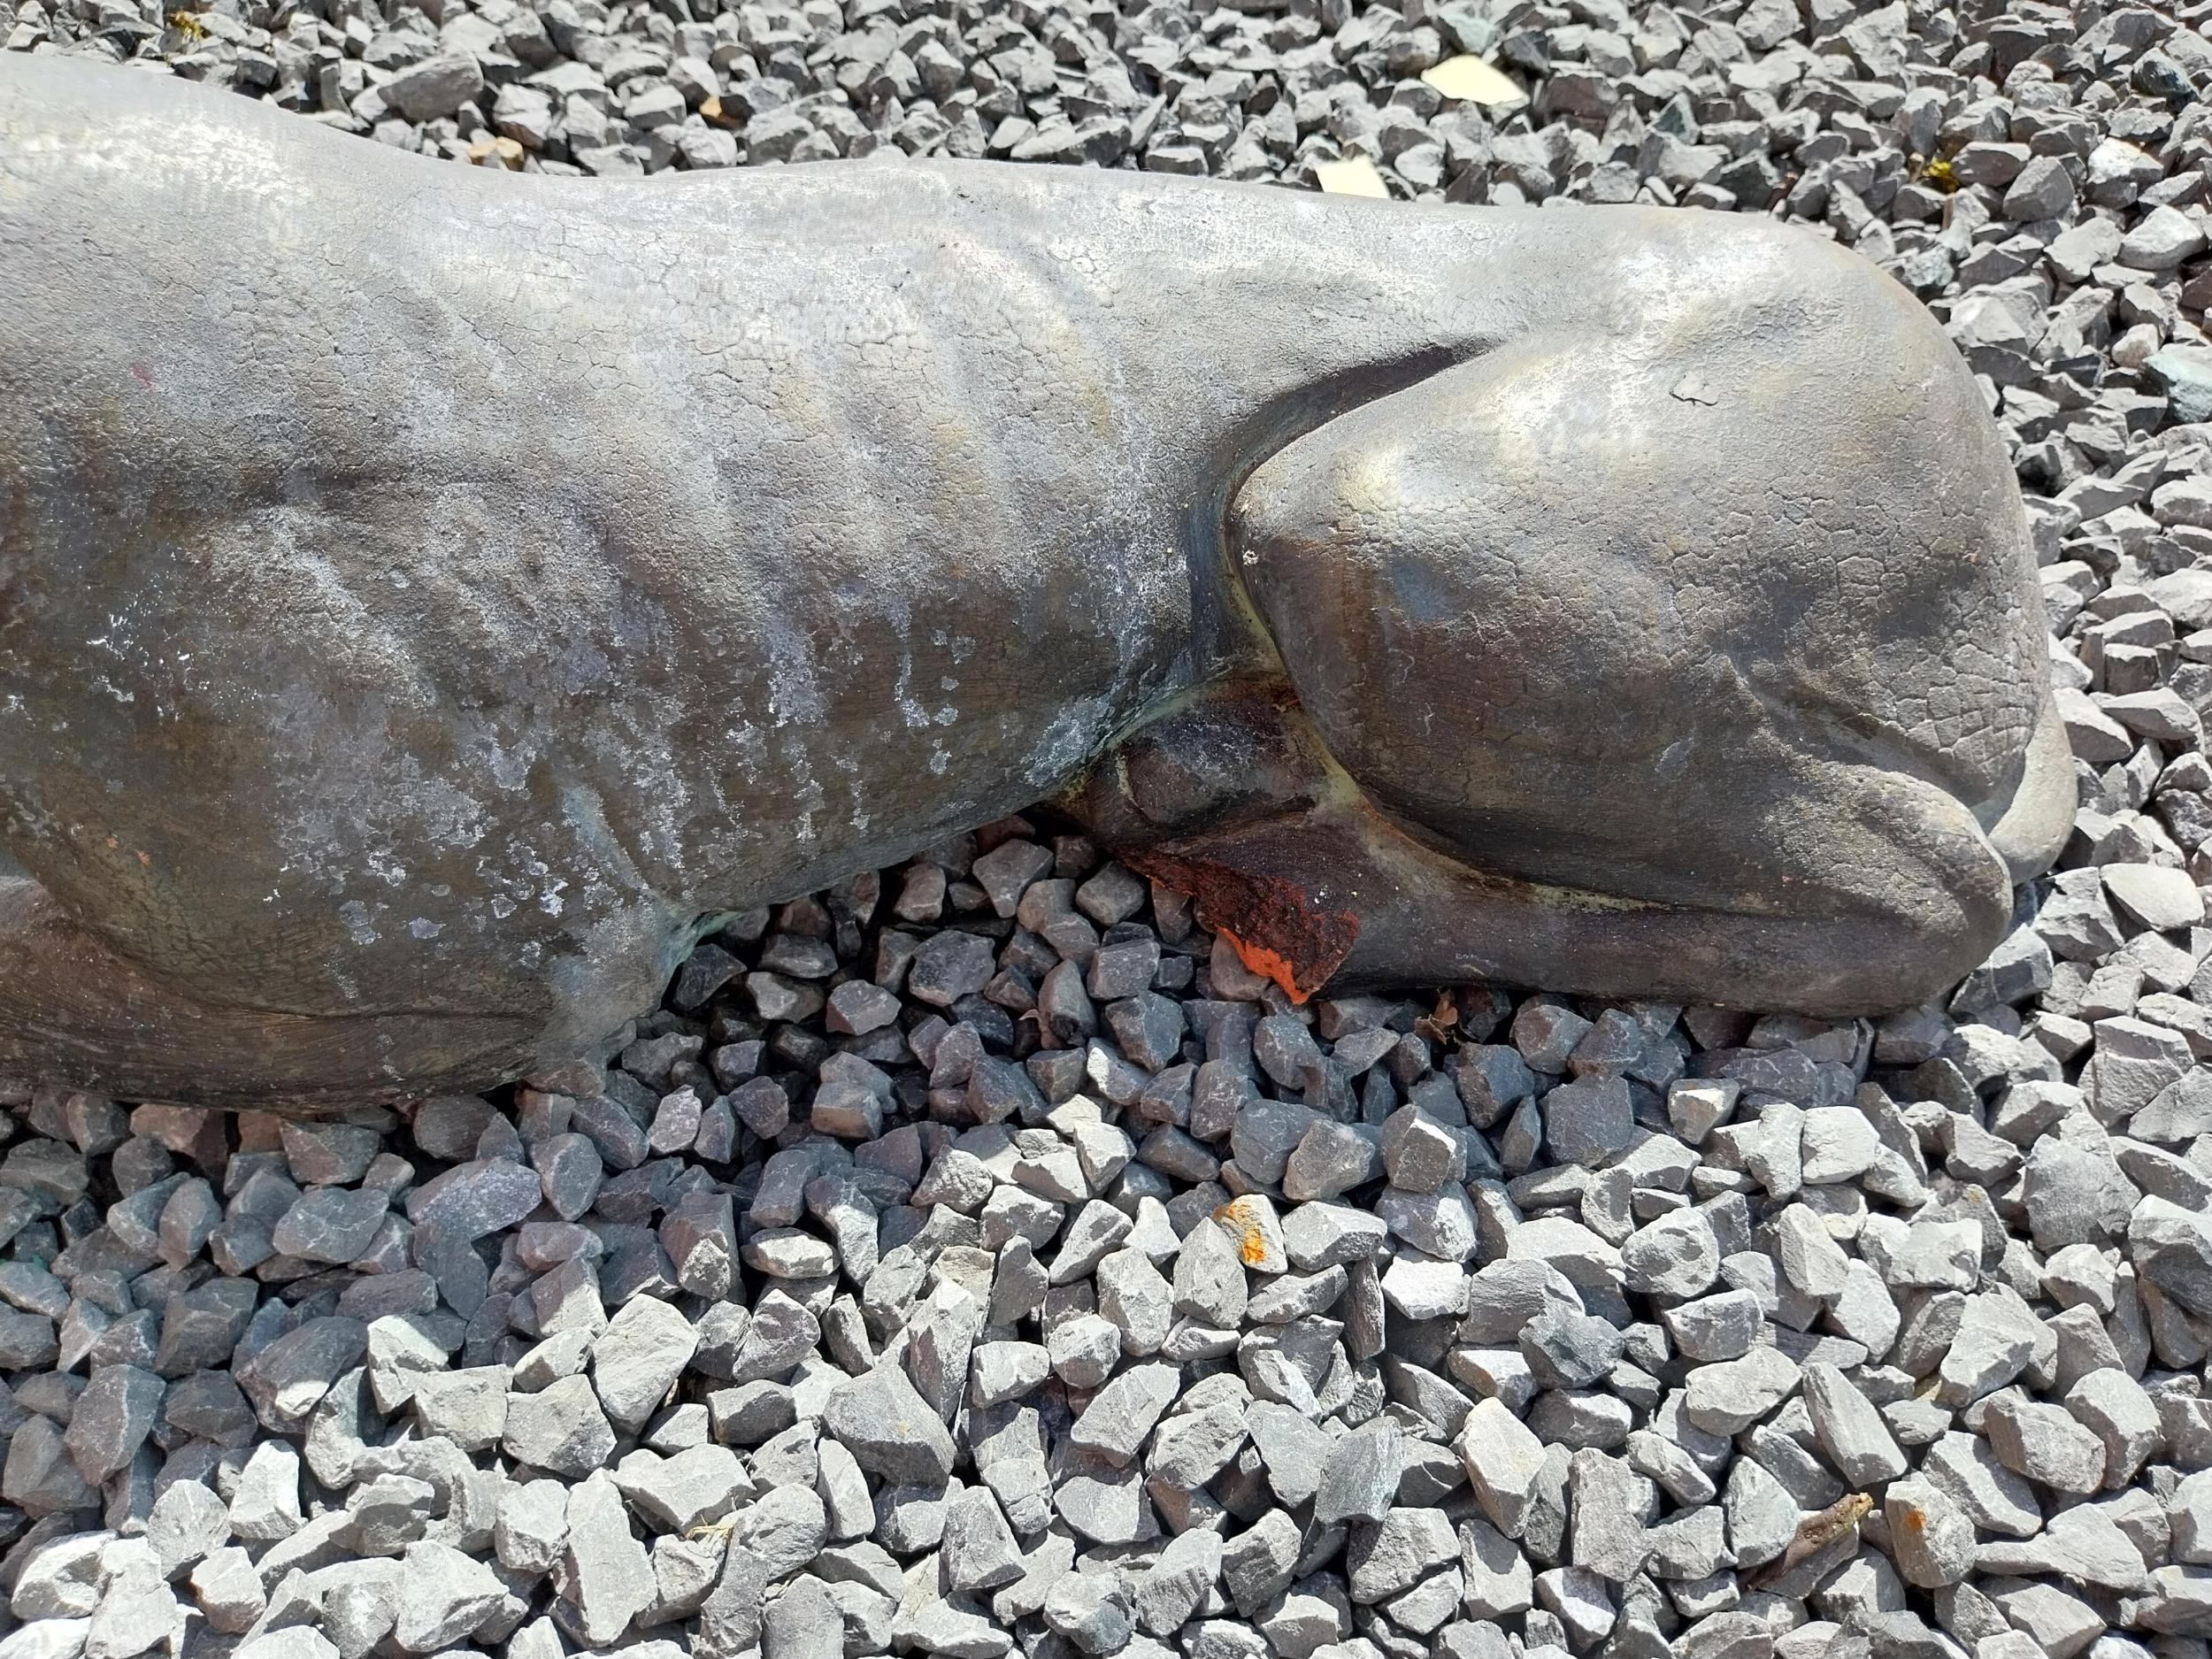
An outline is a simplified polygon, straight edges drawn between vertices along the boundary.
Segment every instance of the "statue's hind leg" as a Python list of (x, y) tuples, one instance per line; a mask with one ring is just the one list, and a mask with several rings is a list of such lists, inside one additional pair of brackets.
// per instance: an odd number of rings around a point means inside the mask
[(1060, 803), (1133, 868), (1193, 898), (1202, 920), (1227, 937), (1248, 966), (1302, 1002), (1325, 985), (1336, 991), (1479, 980), (1601, 995), (1843, 1015), (1870, 1011), (1926, 995), (1971, 964), (1978, 942), (1947, 958), (1896, 915), (1859, 913), (1800, 890), (1786, 895), (1796, 909), (1653, 903), (1570, 885), (1512, 879), (1479, 868), (1386, 812), (1325, 747), (1286, 685), (1261, 683), (1222, 687), (1137, 731)]
[(1535, 334), (1325, 424), (1263, 465), (1235, 500), (1229, 553), (1277, 647), (1328, 783), (1297, 800), (1158, 839), (1221, 894), (1297, 894), (1299, 916), (1348, 918), (1357, 936), (1333, 969), (1341, 984), (1491, 978), (1567, 989), (1849, 1014), (1916, 1002), (1970, 969), (1999, 938), (2011, 911), (2009, 880), (2048, 862), (2071, 815), (2071, 776), (2042, 660), (2044, 627), (2016, 489), (1967, 374), (1940, 332), (1871, 266), (1796, 240), (1719, 231), (1704, 303), (1624, 319), (1618, 335)]
[(527, 1062), (533, 1027), (517, 1018), (391, 1013), (349, 1017), (308, 1016), (214, 1004), (143, 972), (68, 918), (50, 895), (27, 877), (0, 877), (0, 1073), (114, 1096), (234, 1108), (282, 1108), (294, 1116), (342, 1109), (353, 1103), (479, 1086), (486, 1077), (512, 1075)]

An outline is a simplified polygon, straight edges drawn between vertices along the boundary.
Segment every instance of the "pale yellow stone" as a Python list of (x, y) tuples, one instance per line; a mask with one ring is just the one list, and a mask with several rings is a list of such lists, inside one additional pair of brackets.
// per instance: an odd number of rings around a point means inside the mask
[(1318, 161), (1314, 164), (1314, 172), (1321, 190), (1325, 193), (1387, 199), (1388, 190), (1381, 176), (1369, 158), (1356, 154), (1338, 161)]
[(1480, 58), (1471, 54), (1462, 54), (1442, 60), (1423, 73), (1421, 78), (1446, 97), (1470, 102), (1493, 108), (1511, 108), (1527, 103), (1527, 95), (1513, 80)]
[(524, 158), (523, 146), (511, 136), (484, 137), (471, 144), (467, 152), (469, 160), (477, 166), (494, 163), (511, 170), (520, 170)]

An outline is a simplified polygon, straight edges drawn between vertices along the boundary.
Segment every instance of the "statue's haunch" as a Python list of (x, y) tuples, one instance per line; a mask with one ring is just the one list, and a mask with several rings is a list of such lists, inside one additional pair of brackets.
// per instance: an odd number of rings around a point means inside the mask
[(878, 161), (613, 183), (499, 175), (411, 157), (188, 84), (38, 58), (0, 61), (0, 836), (26, 874), (0, 887), (0, 1067), (131, 1097), (303, 1108), (494, 1082), (587, 1050), (652, 1003), (676, 964), (727, 912), (796, 895), (1051, 795), (1295, 989), (1493, 979), (1566, 990), (1847, 1014), (1915, 1002), (1977, 964), (2006, 926), (2011, 882), (2048, 862), (2070, 820), (2073, 787), (2023, 512), (2003, 449), (1943, 332), (1857, 257), (1760, 221), (1634, 209), (1425, 209), (1118, 173)]

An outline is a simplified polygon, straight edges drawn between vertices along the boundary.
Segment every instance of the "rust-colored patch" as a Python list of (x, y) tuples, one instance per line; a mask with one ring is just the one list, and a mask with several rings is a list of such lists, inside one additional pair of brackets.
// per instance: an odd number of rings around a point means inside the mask
[(1294, 1003), (1303, 1003), (1327, 981), (1350, 952), (1358, 933), (1357, 918), (1350, 912), (1323, 910), (1299, 885), (1280, 877), (1256, 874), (1210, 860), (1185, 857), (1153, 849), (1122, 852), (1123, 861), (1141, 874), (1191, 897), (1198, 919), (1226, 939), (1248, 970), (1279, 985)]
[(1247, 1266), (1257, 1266), (1268, 1258), (1267, 1240), (1252, 1208), (1239, 1198), (1219, 1207), (1214, 1213), (1214, 1219), (1234, 1229), (1239, 1238), (1240, 1257)]
[(1843, 1537), (1854, 1532), (1873, 1506), (1871, 1498), (1864, 1493), (1848, 1494), (1827, 1509), (1801, 1519), (1796, 1532), (1780, 1557), (1752, 1575), (1746, 1587), (1763, 1590), (1783, 1580), (1788, 1574)]

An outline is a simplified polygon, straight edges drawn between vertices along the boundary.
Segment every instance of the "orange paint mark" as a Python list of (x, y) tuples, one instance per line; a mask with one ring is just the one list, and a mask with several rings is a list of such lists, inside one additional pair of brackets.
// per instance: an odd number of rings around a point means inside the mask
[(1240, 1198), (1220, 1207), (1214, 1214), (1214, 1219), (1235, 1229), (1239, 1237), (1240, 1255), (1245, 1265), (1257, 1268), (1270, 1259), (1268, 1242), (1255, 1206)]
[(1246, 942), (1225, 926), (1217, 929), (1233, 949), (1247, 970), (1278, 985), (1294, 1004), (1302, 1004), (1310, 999), (1314, 987), (1302, 987), (1298, 982), (1296, 966), (1287, 957), (1264, 946)]
[(1358, 918), (1350, 912), (1324, 910), (1301, 885), (1281, 877), (1256, 873), (1210, 859), (1188, 857), (1154, 849), (1123, 850), (1119, 856), (1134, 871), (1191, 897), (1199, 919), (1226, 940), (1248, 971), (1278, 985), (1294, 1003), (1302, 1003), (1321, 988), (1349, 954), (1358, 933)]

